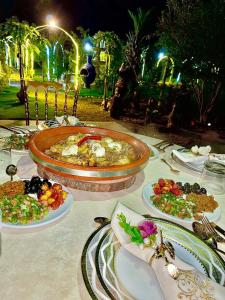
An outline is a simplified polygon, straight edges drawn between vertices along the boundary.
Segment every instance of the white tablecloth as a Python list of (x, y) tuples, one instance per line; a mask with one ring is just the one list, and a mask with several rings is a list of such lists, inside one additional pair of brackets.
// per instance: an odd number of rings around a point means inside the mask
[[(0, 299), (5, 300), (13, 299), (22, 300), (69, 300), (90, 299), (83, 282), (80, 270), (80, 262), (82, 250), (85, 243), (90, 234), (96, 229), (93, 219), (97, 216), (111, 217), (111, 214), (117, 202), (118, 201), (142, 214), (149, 213), (156, 216), (152, 211), (148, 210), (143, 202), (141, 194), (143, 186), (151, 181), (157, 181), (159, 177), (170, 178), (179, 181), (192, 182), (198, 182), (198, 177), (182, 172), (178, 175), (171, 172), (168, 167), (158, 159), (155, 160), (150, 161), (144, 171), (137, 175), (136, 183), (133, 186), (126, 190), (108, 193), (85, 192), (83, 191), (73, 190), (74, 200), (73, 208), (67, 216), (59, 223), (53, 226), (37, 232), (29, 233), (10, 233), (2, 232), (2, 236), (1, 241), (2, 245), (0, 261)], [(225, 200), (223, 196), (216, 197), (222, 208), (222, 215), (218, 223), (221, 227), (225, 228), (225, 211), (224, 204)], [(136, 135), (150, 145), (158, 141), (153, 138)], [(0, 179), (1, 183), (9, 179), (1, 169)], [(17, 154), (13, 154), (13, 162), (16, 163), (22, 157)], [(184, 225), (189, 228), (190, 226)]]

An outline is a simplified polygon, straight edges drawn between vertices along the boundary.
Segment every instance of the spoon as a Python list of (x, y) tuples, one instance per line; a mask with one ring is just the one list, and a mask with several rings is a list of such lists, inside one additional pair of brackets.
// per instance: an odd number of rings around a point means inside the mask
[(225, 251), (224, 251), (220, 249), (218, 249), (218, 246), (216, 241), (215, 238), (211, 237), (206, 240), (204, 240), (210, 247), (221, 253), (225, 255)]
[(165, 159), (161, 158), (161, 161), (168, 165), (169, 166), (171, 171), (178, 174), (181, 172), (178, 170), (173, 168)]
[(225, 252), (222, 250), (218, 249), (218, 247), (217, 242), (215, 237), (213, 237), (207, 233), (203, 224), (197, 222), (193, 222), (192, 225), (193, 231), (198, 235), (200, 239), (207, 243), (210, 247), (219, 252), (220, 252), (225, 255)]

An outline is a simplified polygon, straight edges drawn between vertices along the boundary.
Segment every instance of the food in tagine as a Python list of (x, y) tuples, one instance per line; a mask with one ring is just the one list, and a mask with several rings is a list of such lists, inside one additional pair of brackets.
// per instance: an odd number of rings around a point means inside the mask
[(62, 186), (57, 183), (52, 183), (47, 179), (42, 180), (39, 176), (35, 176), (30, 180), (18, 181), (12, 182), (14, 181), (7, 182), (1, 185), (0, 186), (0, 208), (2, 212), (2, 221), (11, 223), (16, 224), (25, 224), (37, 221), (42, 219), (52, 210), (56, 210), (59, 206), (63, 204), (67, 196), (67, 192), (63, 190)]
[(157, 183), (153, 184), (154, 195), (151, 196), (154, 206), (163, 212), (180, 218), (182, 219), (187, 218), (193, 218), (197, 220), (202, 219), (202, 213), (207, 212), (211, 213), (218, 207), (218, 203), (217, 203), (212, 195), (207, 195), (207, 190), (199, 185), (197, 182), (192, 185), (189, 183), (182, 184), (181, 182), (175, 182), (170, 179), (164, 179), (160, 178)]
[(66, 162), (85, 167), (85, 166), (98, 167), (105, 167), (123, 165), (129, 164), (135, 161), (139, 157), (135, 150), (133, 146), (125, 141), (115, 139), (110, 137), (98, 135), (94, 135), (78, 133), (78, 134), (71, 135), (65, 139), (53, 145), (44, 153), (55, 159)]

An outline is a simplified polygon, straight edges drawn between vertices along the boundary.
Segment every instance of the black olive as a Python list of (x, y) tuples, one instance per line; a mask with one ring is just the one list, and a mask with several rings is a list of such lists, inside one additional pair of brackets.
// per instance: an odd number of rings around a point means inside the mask
[(182, 186), (182, 182), (176, 182), (177, 186), (178, 185), (181, 189), (183, 185)]
[(191, 187), (189, 186), (184, 187), (184, 190), (183, 190), (185, 194), (189, 194), (191, 191)]
[(32, 194), (37, 192), (37, 188), (36, 185), (31, 185), (30, 188), (30, 193), (32, 193)]
[(41, 181), (40, 177), (38, 176), (33, 176), (31, 179), (31, 183), (33, 184)]
[(184, 188), (190, 188), (191, 187), (190, 183), (185, 183), (184, 186)]
[(201, 194), (207, 194), (207, 190), (205, 188), (201, 188), (200, 192), (201, 190)]
[(51, 185), (52, 187), (52, 183), (46, 178), (44, 179), (43, 179), (42, 183), (45, 184), (46, 183), (50, 189)]
[(194, 183), (193, 186), (193, 188), (194, 186), (196, 190), (199, 189), (200, 189), (200, 185), (198, 183)]
[(27, 194), (31, 193), (31, 187), (30, 186), (25, 189), (25, 194)]
[(201, 194), (201, 189), (199, 188), (200, 189), (196, 189), (195, 192), (197, 194)]

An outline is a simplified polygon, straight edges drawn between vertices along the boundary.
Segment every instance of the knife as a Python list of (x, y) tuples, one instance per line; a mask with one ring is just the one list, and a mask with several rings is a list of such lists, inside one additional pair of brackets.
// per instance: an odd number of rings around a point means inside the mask
[(213, 222), (211, 223), (216, 230), (225, 236), (225, 230), (223, 229)]

